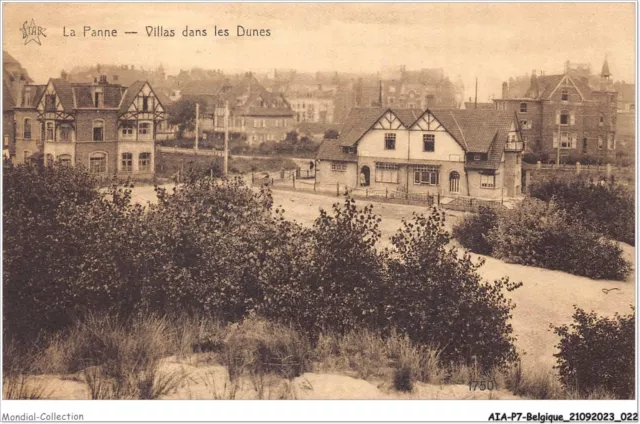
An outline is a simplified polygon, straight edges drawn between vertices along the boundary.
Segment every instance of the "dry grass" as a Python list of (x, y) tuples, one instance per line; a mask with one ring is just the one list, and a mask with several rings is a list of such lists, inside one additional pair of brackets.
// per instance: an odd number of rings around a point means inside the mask
[[(252, 317), (235, 324), (225, 325), (212, 318), (186, 318), (174, 319), (151, 317), (125, 321), (112, 317), (89, 316), (66, 333), (53, 338), (42, 353), (28, 356), (7, 342), (4, 347), (5, 368), (3, 398), (8, 399), (41, 399), (49, 396), (45, 381), (33, 374), (56, 374), (85, 383), (90, 399), (158, 399), (176, 392), (187, 382), (203, 385), (211, 399), (255, 398), (260, 399), (295, 399), (297, 395), (293, 379), (309, 371), (346, 373), (359, 378), (377, 381), (398, 391), (412, 392), (418, 382), (429, 384), (468, 384), (473, 380), (489, 380), (519, 396), (535, 399), (584, 399), (575, 391), (563, 389), (555, 373), (543, 367), (524, 367), (519, 363), (505, 370), (495, 370), (482, 377), (475, 366), (441, 363), (438, 349), (414, 344), (407, 337), (394, 332), (387, 336), (368, 330), (357, 330), (341, 336), (329, 333), (320, 335), (313, 345), (297, 329)], [(194, 380), (184, 369), (164, 365), (172, 354), (183, 362), (189, 358), (217, 362), (224, 366), (224, 375), (210, 369)], [(610, 399), (611, 394), (596, 392), (588, 395), (588, 399)], [(206, 355), (192, 355), (200, 352), (210, 352)]]

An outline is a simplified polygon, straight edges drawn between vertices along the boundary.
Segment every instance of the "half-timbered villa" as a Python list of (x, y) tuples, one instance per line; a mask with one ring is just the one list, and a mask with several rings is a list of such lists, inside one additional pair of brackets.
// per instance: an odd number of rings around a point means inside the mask
[(344, 186), (385, 190), (390, 192), (439, 194), (444, 197), (467, 196), (478, 198), (495, 199), (515, 196), (520, 193), (521, 181), (520, 161), (523, 149), (516, 113), (492, 110), (470, 109), (431, 110), (367, 108), (352, 110), (342, 128), (338, 139), (325, 139), (317, 154), (316, 184), (340, 184)]
[(99, 81), (91, 84), (83, 83), (72, 83), (62, 78), (50, 79), (37, 102), (37, 118), (42, 124), (42, 139), (44, 143), (44, 156), (45, 164), (51, 164), (55, 161), (67, 164), (82, 165), (92, 173), (101, 176), (116, 175), (122, 177), (147, 178), (153, 176), (155, 163), (155, 134), (165, 115), (165, 110), (149, 83), (144, 81), (136, 81), (128, 87), (108, 83), (105, 75), (101, 76)]

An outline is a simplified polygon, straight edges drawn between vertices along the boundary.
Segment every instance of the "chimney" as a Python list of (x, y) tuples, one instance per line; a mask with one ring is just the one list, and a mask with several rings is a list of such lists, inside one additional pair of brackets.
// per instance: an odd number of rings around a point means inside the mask
[(508, 84), (507, 82), (503, 82), (502, 85), (502, 98), (505, 99), (509, 98), (509, 91)]
[(532, 70), (530, 85), (529, 92), (530, 93), (529, 97), (534, 98), (538, 98), (539, 94), (539, 88), (537, 82), (536, 70)]

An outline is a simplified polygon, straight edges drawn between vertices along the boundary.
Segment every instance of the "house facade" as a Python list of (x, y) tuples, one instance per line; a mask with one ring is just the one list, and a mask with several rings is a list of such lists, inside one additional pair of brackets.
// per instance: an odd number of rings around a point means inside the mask
[(515, 113), (491, 110), (429, 109), (425, 110), (413, 109), (356, 108), (352, 110), (342, 128), (338, 139), (324, 139), (317, 156), (316, 184), (338, 184), (350, 187), (368, 188), (393, 192), (439, 194), (446, 197), (467, 196), (478, 198), (497, 199), (516, 196), (520, 193), (521, 181), (520, 164), (523, 147), (518, 123)]
[(231, 135), (245, 138), (248, 144), (253, 145), (268, 141), (281, 141), (285, 139), (287, 133), (294, 130), (294, 113), (288, 101), (280, 94), (272, 93), (266, 90), (250, 72), (236, 80), (228, 80), (212, 82), (199, 89), (184, 89), (182, 93), (184, 98), (202, 99), (205, 106), (201, 115), (200, 130), (221, 138), (225, 131), (225, 104), (229, 109), (229, 115), (228, 130)]
[(106, 76), (101, 76), (99, 81), (92, 83), (72, 83), (62, 78), (50, 79), (40, 95), (36, 103), (37, 120), (40, 124), (45, 165), (49, 165), (55, 162), (77, 166), (84, 166), (92, 173), (102, 177), (112, 176), (138, 178), (149, 178), (154, 175), (155, 163), (155, 138), (157, 130), (164, 118), (165, 110), (149, 83), (144, 81), (136, 81), (128, 87), (108, 82)]
[(528, 149), (534, 152), (546, 153), (555, 158), (559, 152), (560, 156), (571, 155), (587, 155), (607, 157), (614, 157), (617, 143), (617, 93), (612, 87), (608, 65), (606, 60), (602, 68), (600, 90), (591, 90), (588, 79), (570, 75), (566, 72), (561, 75), (548, 75), (537, 77), (534, 70), (532, 74), (529, 88), (523, 97), (510, 97), (508, 84), (503, 83), (502, 99), (495, 99), (496, 109), (516, 113), (520, 123), (523, 139)]

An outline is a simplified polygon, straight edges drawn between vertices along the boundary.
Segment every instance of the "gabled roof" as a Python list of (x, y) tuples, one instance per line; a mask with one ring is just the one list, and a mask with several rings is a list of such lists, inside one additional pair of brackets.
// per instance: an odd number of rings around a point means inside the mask
[(429, 111), (445, 128), (452, 136), (466, 145), (469, 152), (477, 152), (488, 153), (496, 135), (502, 138), (506, 139), (511, 127), (516, 121), (516, 116), (514, 112), (506, 111), (475, 109), (435, 109)]
[(53, 85), (56, 93), (65, 111), (69, 112), (73, 111), (74, 107), (74, 103), (73, 90), (71, 84), (67, 81), (61, 78), (53, 78), (49, 80)]
[(136, 81), (128, 87), (122, 98), (122, 99), (119, 103), (119, 113), (125, 113), (135, 98), (142, 89), (146, 83), (145, 81)]
[(340, 132), (340, 144), (343, 146), (352, 146), (361, 139), (364, 134), (369, 131), (378, 120), (388, 111), (394, 114), (401, 122), (407, 128), (411, 126), (423, 113), (421, 109), (399, 109), (381, 108), (355, 108), (351, 110), (344, 123)]
[(338, 139), (324, 139), (320, 145), (316, 158), (322, 160), (328, 160), (348, 162), (357, 162), (357, 153), (345, 153)]
[(342, 146), (353, 146), (369, 130), (388, 109), (384, 108), (353, 108), (349, 113), (339, 133), (340, 134), (339, 143)]
[(195, 80), (189, 81), (180, 87), (181, 95), (188, 96), (213, 96), (218, 95), (222, 87), (225, 83), (225, 79), (213, 79), (211, 80)]

